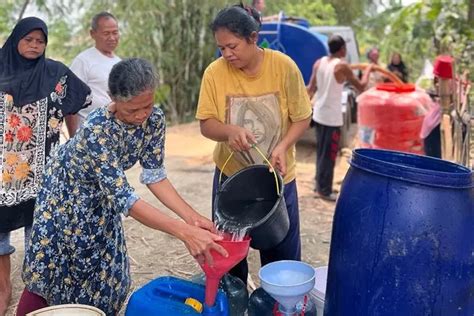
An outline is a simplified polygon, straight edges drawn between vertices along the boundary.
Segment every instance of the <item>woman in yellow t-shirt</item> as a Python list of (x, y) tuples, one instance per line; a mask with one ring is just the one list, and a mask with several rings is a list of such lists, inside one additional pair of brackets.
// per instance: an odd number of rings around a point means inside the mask
[[(240, 4), (220, 10), (211, 26), (218, 47), (222, 56), (208, 66), (203, 76), (196, 118), (200, 121), (201, 131), (204, 136), (217, 142), (214, 152), (214, 161), (216, 165), (213, 187), (213, 202), (218, 182), (218, 177), (225, 161), (231, 151), (237, 152), (236, 159), (231, 159), (224, 171), (225, 176), (230, 176), (247, 165), (262, 162), (262, 158), (250, 148), (255, 143), (267, 156), (272, 164), (284, 177), (285, 189), (284, 195), (290, 221), (290, 229), (284, 240), (274, 248), (260, 252), (262, 265), (279, 260), (301, 260), (298, 199), (295, 178), (295, 144), (310, 124), (311, 107), (302, 76), (295, 63), (287, 56), (277, 51), (259, 48), (257, 44), (259, 30), (261, 25), (259, 14), (252, 8)], [(248, 271), (246, 259), (230, 272), (246, 282)]]

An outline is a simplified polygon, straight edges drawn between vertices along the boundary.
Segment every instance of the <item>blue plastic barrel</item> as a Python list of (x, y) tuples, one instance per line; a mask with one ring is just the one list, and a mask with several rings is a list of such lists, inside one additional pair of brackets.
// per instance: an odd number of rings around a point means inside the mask
[(474, 315), (474, 192), (472, 171), (462, 166), (438, 159), (398, 152), (369, 149), (356, 149), (350, 162), (351, 166), (344, 180), (334, 216), (324, 315), (379, 316), (403, 315), (424, 316), (470, 316)]
[(259, 33), (259, 46), (266, 47), (283, 52), (291, 58), (297, 65), (302, 74), (305, 83), (308, 84), (310, 79), (314, 62), (321, 57), (328, 55), (328, 48), (326, 42), (308, 28), (296, 24), (279, 21), (274, 22), (264, 22)]
[[(223, 292), (219, 290), (216, 297), (216, 304), (212, 307), (204, 306), (205, 290), (204, 285), (196, 284), (189, 281), (173, 277), (160, 277), (146, 284), (141, 288), (134, 292), (130, 298), (126, 309), (125, 316), (142, 316), (149, 315), (172, 316), (179, 316), (183, 315), (190, 316), (194, 315), (209, 316), (229, 316), (229, 308), (227, 298)], [(197, 307), (203, 307), (201, 312)], [(199, 304), (192, 304), (193, 301)]]

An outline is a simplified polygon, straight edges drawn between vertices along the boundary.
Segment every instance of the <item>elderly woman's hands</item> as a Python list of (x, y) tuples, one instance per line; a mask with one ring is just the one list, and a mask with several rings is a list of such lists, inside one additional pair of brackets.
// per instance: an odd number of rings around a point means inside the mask
[(217, 233), (217, 229), (215, 227), (213, 222), (209, 219), (199, 214), (198, 212), (194, 211), (192, 215), (185, 219), (185, 222), (190, 225), (196, 226), (204, 229), (216, 234)]
[[(218, 235), (217, 236), (218, 232), (213, 222), (206, 217), (202, 216), (198, 212), (194, 211), (190, 217), (185, 220), (187, 224), (206, 230), (212, 233), (213, 235), (218, 237), (218, 239), (213, 239), (214, 241), (218, 240), (222, 240), (222, 237)], [(185, 245), (196, 260), (202, 265), (206, 261), (209, 265), (213, 265), (212, 255), (210, 255), (210, 249), (214, 249), (223, 256), (227, 256), (227, 251), (219, 245), (215, 243), (210, 245), (209, 251), (204, 250), (204, 253), (198, 253), (197, 255), (193, 254), (192, 250), (192, 244), (185, 241)], [(215, 248), (214, 248), (214, 244), (215, 245), (225, 251), (224, 253)], [(203, 242), (205, 243), (205, 240), (198, 241), (198, 243)]]
[[(191, 255), (195, 257), (200, 263), (206, 262), (211, 266), (213, 262), (211, 250), (215, 251), (223, 256), (227, 257), (227, 253), (225, 249), (215, 242), (224, 238), (210, 231), (215, 231), (211, 222), (193, 210), (186, 204), (185, 208), (188, 208), (190, 216), (186, 218), (186, 222), (169, 217), (142, 199), (138, 199), (133, 205), (128, 214), (143, 224), (170, 234), (178, 238), (184, 242)], [(157, 187), (152, 187), (152, 191), (157, 189)], [(187, 222), (193, 222), (192, 226)]]
[(229, 256), (227, 252), (223, 247), (215, 242), (223, 239), (223, 237), (209, 231), (193, 225), (189, 225), (189, 228), (182, 232), (182, 236), (181, 240), (184, 242), (186, 247), (192, 256), (201, 264), (206, 263), (211, 266), (213, 265), (213, 258), (211, 252), (213, 250), (225, 257)]

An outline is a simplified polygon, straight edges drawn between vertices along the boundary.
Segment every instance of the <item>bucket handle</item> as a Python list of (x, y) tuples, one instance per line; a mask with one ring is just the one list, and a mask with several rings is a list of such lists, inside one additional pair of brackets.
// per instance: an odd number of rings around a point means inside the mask
[[(278, 196), (282, 195), (280, 193), (279, 184), (275, 168), (273, 166), (263, 153), (261, 151), (256, 144), (252, 144), (251, 147), (252, 148), (256, 150), (264, 160), (270, 167), (272, 171), (271, 171), (274, 175), (275, 179), (277, 194)], [(219, 186), (222, 180), (222, 175), (225, 168), (228, 163), (232, 157), (235, 151), (231, 151), (230, 155), (228, 157), (225, 161), (219, 176)]]

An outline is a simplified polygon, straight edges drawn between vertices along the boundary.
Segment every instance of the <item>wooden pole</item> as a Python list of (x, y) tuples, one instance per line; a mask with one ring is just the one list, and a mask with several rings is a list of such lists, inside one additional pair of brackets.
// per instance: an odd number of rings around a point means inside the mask
[(451, 116), (448, 114), (443, 114), (442, 117), (441, 125), (442, 147), (442, 158), (445, 160), (453, 160), (453, 144), (452, 123)]

